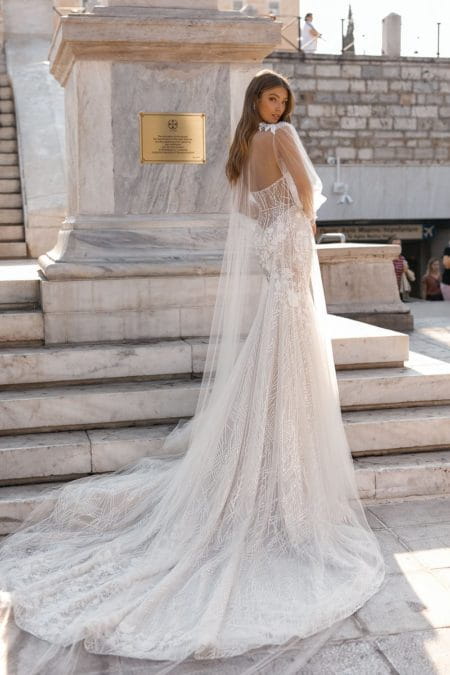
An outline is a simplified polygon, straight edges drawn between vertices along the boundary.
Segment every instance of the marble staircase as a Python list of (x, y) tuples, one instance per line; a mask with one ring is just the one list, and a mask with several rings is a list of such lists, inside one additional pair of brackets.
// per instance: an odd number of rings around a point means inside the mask
[(7, 74), (4, 54), (0, 52), (0, 259), (23, 258), (27, 255), (24, 230), (19, 165), (18, 159), (14, 104), (11, 83)]
[(37, 266), (35, 261), (23, 259), (16, 260), (13, 259), (2, 261), (0, 267), (1, 272), (0, 281), (0, 349), (10, 346), (16, 347), (30, 345), (38, 345), (43, 344), (44, 334), (43, 316), (40, 307), (40, 279)]
[[(111, 471), (142, 456), (160, 453), (166, 435), (179, 419), (191, 416), (195, 408), (207, 345), (205, 338), (150, 339), (136, 343), (61, 345), (44, 345), (43, 319), (39, 304), (40, 281), (37, 266), (28, 261), (10, 261), (2, 266), (0, 289), (0, 533), (7, 533), (17, 525), (39, 497), (60, 482), (88, 474)], [(344, 421), (355, 463), (361, 496), (368, 500), (450, 492), (450, 457), (444, 450), (450, 447), (450, 364), (418, 355), (409, 355), (407, 335), (342, 318), (329, 316)]]

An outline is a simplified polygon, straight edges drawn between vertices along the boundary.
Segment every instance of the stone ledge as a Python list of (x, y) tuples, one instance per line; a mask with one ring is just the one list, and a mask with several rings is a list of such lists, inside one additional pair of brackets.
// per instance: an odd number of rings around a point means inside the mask
[(349, 443), (354, 455), (359, 456), (397, 452), (411, 452), (415, 450), (433, 450), (450, 447), (450, 406), (431, 406), (377, 410), (344, 413), (343, 418)]
[(360, 497), (369, 500), (385, 499), (446, 494), (450, 494), (450, 451), (431, 451), (426, 453), (421, 453), (376, 457), (358, 458), (354, 460), (357, 483)]
[(129, 8), (119, 16), (115, 10), (107, 9), (101, 14), (70, 15), (61, 18), (50, 49), (50, 70), (57, 80), (64, 85), (76, 60), (85, 59), (108, 59), (115, 62), (122, 60), (133, 61), (169, 62), (173, 61), (237, 63), (260, 62), (280, 40), (280, 24), (269, 19), (257, 18), (251, 20), (238, 14), (212, 11), (209, 18), (206, 10), (206, 18), (191, 18), (182, 11), (160, 11), (148, 9), (143, 12), (134, 12)]

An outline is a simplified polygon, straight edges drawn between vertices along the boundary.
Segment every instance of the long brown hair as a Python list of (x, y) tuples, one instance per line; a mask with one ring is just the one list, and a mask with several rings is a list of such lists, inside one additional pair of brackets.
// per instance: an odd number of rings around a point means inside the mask
[(264, 91), (280, 86), (286, 89), (288, 100), (280, 121), (290, 122), (290, 116), (294, 106), (294, 97), (289, 84), (285, 77), (270, 70), (262, 70), (252, 79), (247, 88), (245, 95), (242, 114), (236, 129), (233, 141), (230, 148), (228, 160), (226, 166), (226, 175), (231, 184), (237, 181), (247, 158), (251, 139), (256, 132), (261, 121), (256, 105), (257, 101)]
[[(425, 276), (427, 276), (431, 275), (432, 271), (431, 268), (433, 264), (433, 263), (437, 262), (440, 263), (440, 259), (436, 257), (432, 257), (428, 262), (426, 270)], [(440, 269), (439, 271), (439, 276), (440, 274)]]

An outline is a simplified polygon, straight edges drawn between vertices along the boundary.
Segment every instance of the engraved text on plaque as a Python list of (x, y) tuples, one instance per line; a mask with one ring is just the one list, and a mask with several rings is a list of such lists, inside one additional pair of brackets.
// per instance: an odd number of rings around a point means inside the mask
[(205, 145), (205, 114), (177, 113), (148, 113), (140, 112), (140, 141), (141, 163), (185, 163), (200, 164), (206, 162)]

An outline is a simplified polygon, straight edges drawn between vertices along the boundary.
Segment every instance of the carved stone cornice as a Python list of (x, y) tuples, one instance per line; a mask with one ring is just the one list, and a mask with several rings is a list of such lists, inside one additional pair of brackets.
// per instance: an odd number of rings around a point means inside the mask
[(161, 62), (258, 63), (279, 43), (281, 24), (270, 19), (242, 17), (239, 13), (210, 10), (197, 11), (138, 8), (112, 8), (106, 7), (91, 14), (70, 14), (61, 18), (54, 35), (49, 54), (50, 69), (55, 78), (64, 86), (76, 60), (142, 61)]

